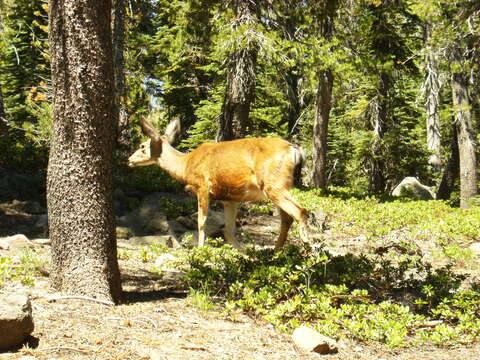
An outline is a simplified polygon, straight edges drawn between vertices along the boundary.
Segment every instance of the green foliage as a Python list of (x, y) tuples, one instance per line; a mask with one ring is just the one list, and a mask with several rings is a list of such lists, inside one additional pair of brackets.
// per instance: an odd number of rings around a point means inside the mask
[(35, 276), (44, 275), (48, 274), (46, 267), (48, 264), (48, 260), (46, 257), (39, 254), (33, 250), (28, 248), (21, 248), (18, 260), (14, 261), (11, 257), (0, 257), (0, 289), (5, 281), (18, 281), (25, 285), (33, 285)]
[(395, 234), (401, 234), (400, 239), (419, 241), (433, 241), (443, 245), (457, 243), (465, 245), (480, 237), (480, 207), (474, 207), (463, 210), (451, 207), (445, 201), (416, 201), (405, 199), (400, 200), (369, 196), (360, 198), (356, 192), (343, 188), (331, 187), (328, 196), (321, 197), (318, 190), (296, 191), (294, 195), (309, 209), (320, 209), (330, 215), (329, 229), (332, 233), (347, 234), (352, 237), (359, 236), (364, 236), (374, 242), (387, 240)]
[[(290, 332), (301, 324), (308, 323), (325, 335), (336, 338), (349, 337), (364, 341), (380, 341), (391, 347), (406, 346), (418, 343), (453, 343), (460, 340), (474, 341), (479, 337), (480, 325), (478, 319), (480, 304), (478, 293), (472, 290), (459, 290), (462, 277), (453, 273), (449, 268), (433, 269), (418, 259), (406, 259), (396, 263), (378, 254), (373, 258), (346, 256), (333, 256), (326, 252), (310, 251), (291, 246), (280, 253), (274, 255), (271, 250), (249, 250), (247, 258), (226, 245), (217, 249), (208, 247), (194, 249), (189, 259), (191, 269), (185, 278), (201, 305), (209, 298), (203, 289), (209, 289), (208, 294), (222, 295), (228, 309), (232, 310), (236, 308), (262, 317), (284, 331)], [(403, 294), (411, 294), (416, 301), (407, 305), (401, 303)], [(434, 329), (427, 328), (431, 320), (440, 320)]]
[(201, 289), (190, 289), (187, 299), (187, 303), (188, 303), (195, 308), (202, 311), (206, 312), (214, 310), (216, 307), (212, 300), (211, 294), (207, 288), (203, 288)]
[(45, 146), (48, 139), (50, 130), (51, 114), (47, 100), (49, 91), (46, 82), (49, 78), (50, 67), (46, 40), (47, 36), (47, 4), (44, 0), (26, 1), (8, 1), (1, 3), (0, 10), (0, 83), (6, 119), (10, 128), (8, 132), (9, 136), (0, 138), (2, 148), (3, 162), (7, 165), (18, 168), (37, 169), (45, 165)]
[[(139, 0), (130, 3), (126, 10), (125, 57), (126, 95), (122, 100), (132, 132), (139, 133), (138, 118), (149, 113), (161, 114), (162, 124), (179, 117), (183, 127), (182, 147), (189, 150), (215, 138), (226, 87), (226, 70), (230, 56), (235, 50), (255, 47), (258, 51), (255, 73), (255, 98), (251, 106), (247, 136), (271, 136), (287, 138), (312, 152), (313, 123), (316, 111), (319, 70), (330, 69), (334, 75), (332, 104), (328, 134), (328, 178), (331, 185), (350, 187), (356, 192), (388, 193), (404, 176), (417, 176), (422, 182), (439, 183), (439, 174), (432, 174), (427, 167), (426, 133), (422, 86), (428, 74), (424, 58), (429, 46), (437, 51), (440, 84), (439, 105), (442, 139), (442, 158), (445, 163), (451, 151), (452, 125), (452, 96), (446, 78), (454, 71), (477, 74), (479, 29), (476, 1), (434, 1), (384, 2), (375, 0), (347, 3), (338, 1), (318, 2), (260, 2), (258, 17), (239, 27), (230, 3), (214, 0), (165, 0), (155, 1)], [(52, 104), (47, 35), (47, 4), (45, 0), (21, 1), (5, 0), (0, 5), (0, 87), (9, 127), (7, 136), (0, 136), (1, 166), (34, 169), (45, 167), (48, 142), (51, 135)], [(478, 100), (478, 76), (472, 76), (471, 97)], [(332, 16), (334, 32), (326, 36), (324, 27), (327, 16)], [(373, 186), (376, 171), (384, 182), (378, 189)], [(461, 53), (457, 60), (452, 58), (453, 49)], [(424, 29), (432, 30), (427, 40), (424, 36)], [(140, 179), (138, 184), (148, 184), (148, 179)], [(138, 139), (131, 139), (131, 147)]]
[[(439, 201), (382, 200), (375, 197), (363, 198), (348, 188), (331, 188), (327, 196), (320, 197), (317, 190), (295, 191), (296, 198), (310, 210), (320, 209), (327, 213), (325, 243), (338, 238), (365, 239), (364, 250), (356, 254), (334, 255), (321, 248), (288, 246), (277, 254), (270, 249), (256, 250), (248, 247), (246, 254), (242, 254), (227, 245), (217, 248), (210, 247), (194, 248), (188, 257), (189, 269), (184, 280), (193, 290), (208, 289), (208, 294), (220, 296), (227, 309), (233, 313), (238, 309), (269, 321), (281, 330), (289, 332), (300, 325), (307, 323), (326, 335), (335, 338), (354, 338), (361, 341), (379, 341), (393, 348), (421, 344), (433, 344), (444, 345), (478, 341), (480, 326), (478, 319), (480, 304), (477, 284), (455, 269), (460, 264), (468, 270), (467, 262), (472, 253), (463, 247), (480, 237), (480, 207), (462, 211)], [(446, 265), (434, 266), (426, 261), (420, 245), (429, 243), (443, 250), (438, 254)]]
[(150, 244), (145, 246), (141, 246), (140, 251), (140, 257), (141, 261), (146, 262), (150, 262), (154, 260), (160, 256), (168, 251), (168, 248), (162, 245), (156, 244)]

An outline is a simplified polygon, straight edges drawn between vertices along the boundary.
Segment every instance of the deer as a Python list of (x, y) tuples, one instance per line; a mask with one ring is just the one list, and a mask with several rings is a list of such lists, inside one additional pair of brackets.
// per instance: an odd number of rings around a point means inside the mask
[(175, 179), (186, 185), (186, 190), (193, 192), (198, 199), (198, 246), (205, 246), (205, 224), (211, 200), (223, 202), (225, 222), (224, 236), (228, 243), (240, 251), (244, 251), (244, 247), (235, 238), (237, 212), (239, 203), (247, 201), (256, 202), (270, 199), (279, 209), (281, 222), (280, 231), (274, 250), (279, 251), (285, 244), (289, 230), (294, 220), (298, 221), (301, 240), (305, 243), (309, 243), (308, 213), (294, 198), (290, 192), (294, 182), (294, 173), (304, 160), (303, 150), (282, 139), (265, 137), (261, 138), (248, 138), (212, 143), (204, 143), (189, 153), (180, 152), (172, 146), (179, 131), (179, 120), (170, 122), (165, 131), (164, 135), (160, 135), (156, 128), (142, 116), (140, 123), (143, 134), (149, 138), (128, 158), (128, 166), (133, 167), (155, 165), (159, 166)]

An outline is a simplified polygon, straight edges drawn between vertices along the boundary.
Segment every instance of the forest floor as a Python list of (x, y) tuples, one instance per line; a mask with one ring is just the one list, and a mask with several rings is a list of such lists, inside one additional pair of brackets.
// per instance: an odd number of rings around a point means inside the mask
[[(311, 359), (346, 360), (350, 359), (377, 360), (457, 360), (480, 359), (480, 345), (448, 347), (413, 347), (391, 350), (380, 344), (350, 341), (340, 342), (339, 353), (330, 355), (305, 354), (296, 349), (289, 335), (275, 330), (270, 324), (245, 314), (227, 315), (219, 305), (215, 310), (203, 311), (193, 306), (187, 291), (174, 280), (178, 274), (174, 271), (160, 274), (151, 270), (154, 259), (141, 258), (142, 247), (129, 246), (129, 256), (120, 257), (125, 302), (121, 305), (111, 306), (84, 299), (72, 298), (54, 300), (60, 296), (49, 287), (48, 274), (36, 275), (31, 285), (23, 285), (17, 281), (5, 281), (0, 288), (0, 293), (25, 292), (31, 296), (35, 329), (29, 342), (14, 352), (0, 354), (0, 359), (48, 360), (63, 359), (162, 359), (243, 359)], [(30, 237), (36, 234), (28, 233), (33, 221), (27, 213), (9, 211), (7, 204), (0, 204), (0, 237), (24, 232)], [(265, 224), (276, 226), (278, 219), (268, 215), (241, 219), (243, 231), (248, 231), (254, 238), (271, 239), (275, 238)], [(48, 258), (50, 250), (49, 245), (38, 245), (33, 249), (38, 256)], [(18, 256), (18, 250), (0, 250), (0, 257)]]

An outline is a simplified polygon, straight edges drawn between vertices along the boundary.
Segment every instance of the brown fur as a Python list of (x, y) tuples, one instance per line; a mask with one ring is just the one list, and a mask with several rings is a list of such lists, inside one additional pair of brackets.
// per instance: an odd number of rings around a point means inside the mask
[[(281, 249), (286, 241), (288, 231), (294, 218), (300, 225), (300, 233), (303, 241), (308, 241), (307, 212), (293, 198), (289, 191), (293, 184), (295, 167), (302, 156), (299, 150), (284, 140), (275, 138), (249, 138), (217, 143), (204, 143), (192, 152), (185, 154), (178, 152), (168, 143), (171, 133), (161, 137), (149, 122), (142, 120), (142, 129), (149, 138), (129, 159), (130, 166), (139, 166), (157, 164), (165, 170), (173, 177), (187, 185), (187, 189), (195, 193), (198, 199), (198, 209), (199, 245), (203, 246), (205, 238), (204, 228), (210, 200), (218, 200), (224, 203), (226, 224), (224, 233), (226, 238), (235, 248), (243, 248), (235, 239), (235, 220), (238, 202), (245, 201), (257, 201), (268, 198), (279, 207), (281, 216), (281, 227), (275, 250)], [(157, 157), (158, 149), (162, 150)]]

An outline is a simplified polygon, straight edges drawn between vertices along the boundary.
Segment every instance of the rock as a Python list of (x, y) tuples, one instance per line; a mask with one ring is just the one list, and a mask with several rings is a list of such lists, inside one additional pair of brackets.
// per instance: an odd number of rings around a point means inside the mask
[(172, 268), (169, 265), (174, 262), (178, 260), (178, 258), (171, 254), (167, 253), (160, 255), (156, 260), (154, 266), (159, 269), (162, 270), (168, 269)]
[(117, 239), (128, 239), (133, 236), (133, 234), (132, 230), (128, 227), (121, 226), (117, 226), (116, 229), (116, 235)]
[(186, 228), (192, 230), (197, 229), (197, 219), (192, 218), (192, 216), (181, 216), (176, 219), (177, 222)]
[(157, 233), (164, 234), (168, 233), (170, 228), (168, 222), (166, 215), (165, 215), (161, 213), (157, 213), (146, 223), (145, 228), (145, 230), (153, 233)]
[(480, 256), (480, 242), (474, 242), (476, 243), (472, 243), (469, 247), (469, 249), (471, 249), (475, 255)]
[(117, 219), (117, 224), (122, 227), (127, 227), (131, 229), (135, 235), (167, 234), (169, 233), (169, 227), (166, 216), (162, 211), (161, 203), (155, 198), (147, 198), (135, 209), (129, 213)]
[(160, 236), (154, 235), (150, 235), (148, 236), (139, 236), (131, 237), (128, 242), (138, 245), (148, 245), (153, 244), (158, 245), (162, 245), (168, 248), (172, 248), (174, 249), (182, 247), (175, 238), (169, 235), (164, 235)]
[(47, 238), (36, 238), (38, 239), (33, 239), (31, 240), (34, 245), (44, 246), (45, 245), (51, 245), (51, 239)]
[(321, 354), (332, 354), (338, 352), (338, 346), (335, 340), (322, 335), (316, 331), (306, 326), (302, 326), (294, 330), (292, 338), (296, 346), (301, 350), (305, 352), (315, 352)]
[(177, 221), (173, 220), (169, 220), (168, 222), (169, 230), (169, 234), (176, 237), (177, 239), (177, 236), (184, 233), (188, 231), (188, 229), (183, 225)]
[(30, 301), (27, 295), (19, 294), (14, 294), (12, 295), (0, 296), (0, 335), (0, 350), (5, 350), (19, 345), (34, 331), (34, 326)]
[(48, 229), (48, 215), (46, 214), (41, 214), (37, 216), (37, 219), (34, 226), (39, 229)]
[[(214, 210), (209, 210), (205, 226), (205, 232), (207, 236), (212, 236), (222, 232), (222, 230), (225, 224), (224, 215), (222, 212), (212, 211)], [(198, 226), (198, 213), (195, 213), (187, 217), (180, 217), (176, 220), (189, 229), (197, 230)]]
[(0, 249), (8, 250), (11, 249), (16, 249), (24, 247), (33, 247), (34, 244), (24, 235), (22, 234), (18, 234), (16, 235), (15, 235), (3, 238), (0, 238)]
[(431, 200), (435, 199), (435, 195), (430, 188), (422, 184), (414, 177), (405, 177), (399, 185), (396, 186), (392, 192), (392, 196), (398, 197), (403, 196), (409, 197), (421, 200)]

